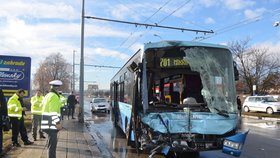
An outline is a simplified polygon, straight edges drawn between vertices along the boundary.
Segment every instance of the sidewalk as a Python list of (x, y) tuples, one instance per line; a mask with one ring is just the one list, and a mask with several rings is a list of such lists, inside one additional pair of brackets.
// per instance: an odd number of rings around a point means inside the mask
[[(73, 120), (63, 120), (62, 123), (66, 130), (63, 130), (58, 133), (57, 156), (57, 158), (90, 158), (94, 157), (97, 158), (101, 158), (102, 156), (97, 146), (95, 140), (91, 136), (86, 128), (82, 123), (78, 123), (77, 119)], [(31, 158), (29, 157), (36, 158), (46, 158), (47, 154), (46, 139), (37, 139), (33, 145), (24, 146), (22, 142), (20, 143), (23, 147), (14, 147), (3, 157), (8, 158)], [(28, 135), (30, 141), (34, 141), (30, 132)]]

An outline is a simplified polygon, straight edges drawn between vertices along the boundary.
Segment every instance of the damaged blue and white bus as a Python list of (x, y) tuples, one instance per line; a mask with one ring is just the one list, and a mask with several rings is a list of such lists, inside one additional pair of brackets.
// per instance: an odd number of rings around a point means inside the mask
[(238, 77), (238, 73), (232, 58), (232, 54), (226, 46), (196, 42), (178, 41), (162, 41), (154, 43), (147, 43), (133, 55), (111, 80), (111, 102), (113, 119), (115, 126), (119, 126), (123, 131), (127, 137), (128, 145), (135, 147), (138, 153), (141, 150), (150, 152), (150, 157), (157, 153), (162, 153), (166, 154), (171, 151), (175, 153), (196, 152), (211, 150), (222, 150), (228, 154), (239, 156), (246, 138), (247, 133), (238, 133), (237, 125), (238, 121), (238, 116), (236, 100), (235, 81)]

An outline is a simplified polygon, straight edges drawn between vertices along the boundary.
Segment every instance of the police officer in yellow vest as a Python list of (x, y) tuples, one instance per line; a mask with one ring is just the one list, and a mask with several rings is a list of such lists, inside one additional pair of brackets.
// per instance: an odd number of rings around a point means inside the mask
[(43, 97), (40, 90), (37, 90), (36, 95), (31, 98), (31, 113), (33, 114), (32, 125), (33, 125), (32, 127), (33, 137), (35, 142), (37, 139), (38, 125), (39, 127), (39, 132), (40, 138), (45, 138), (45, 136), (44, 136), (42, 131), (41, 128), (40, 123), (41, 125), (42, 109), (42, 103), (41, 105), (43, 98)]
[(60, 97), (58, 93), (58, 90), (62, 83), (60, 80), (55, 80), (48, 83), (51, 85), (51, 89), (49, 93), (45, 96), (42, 104), (43, 108), (42, 118), (41, 125), (41, 129), (48, 134), (48, 158), (56, 158), (57, 137), (57, 135), (58, 131), (62, 129), (62, 127), (60, 119), (60, 110), (61, 104)]
[(61, 117), (60, 117), (62, 121), (64, 116), (65, 111), (64, 110), (68, 111), (67, 110), (67, 105), (66, 107), (67, 100), (62, 94), (61, 90), (59, 93), (61, 104), (62, 102), (60, 110), (61, 112)]
[(12, 97), (10, 97), (7, 104), (8, 108), (8, 115), (10, 119), (10, 121), (12, 125), (12, 142), (14, 147), (21, 147), (21, 146), (18, 142), (18, 134), (20, 133), (22, 141), (24, 142), (24, 145), (30, 145), (34, 143), (28, 140), (27, 132), (25, 127), (24, 122), (23, 112), (27, 110), (26, 107), (23, 107), (23, 101), (22, 99), (25, 93), (23, 89), (19, 89)]

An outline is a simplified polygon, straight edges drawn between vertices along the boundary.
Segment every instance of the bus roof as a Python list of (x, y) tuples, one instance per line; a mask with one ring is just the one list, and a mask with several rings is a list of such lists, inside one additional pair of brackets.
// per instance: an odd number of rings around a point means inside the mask
[(132, 62), (133, 58), (136, 58), (134, 57), (140, 54), (138, 53), (145, 53), (146, 50), (151, 49), (162, 48), (167, 47), (180, 46), (193, 47), (191, 46), (204, 47), (211, 47), (215, 48), (228, 49), (228, 47), (223, 45), (215, 44), (205, 43), (201, 42), (185, 41), (181, 41), (172, 40), (168, 41), (161, 41), (152, 43), (150, 42), (143, 45), (144, 46), (143, 50), (139, 49), (120, 69), (114, 76), (111, 80), (111, 82), (115, 80), (114, 79), (126, 66)]
[(219, 48), (228, 49), (228, 47), (223, 45), (216, 44), (204, 43), (200, 42), (186, 41), (177, 41), (173, 40), (175, 41), (162, 41), (153, 43), (149, 42), (151, 43), (146, 43), (144, 46), (144, 50), (146, 51), (148, 49), (153, 48), (157, 48), (173, 46), (196, 46), (200, 47), (198, 46), (207, 47), (212, 47)]

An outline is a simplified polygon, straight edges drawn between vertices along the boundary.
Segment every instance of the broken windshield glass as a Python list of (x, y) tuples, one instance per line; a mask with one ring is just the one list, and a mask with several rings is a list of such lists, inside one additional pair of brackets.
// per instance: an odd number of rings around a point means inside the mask
[(208, 107), (211, 112), (219, 113), (224, 112), (236, 112), (235, 103), (235, 91), (233, 75), (233, 70), (231, 53), (227, 50), (223, 49), (207, 48), (203, 48), (195, 47), (184, 50), (186, 55), (184, 59), (186, 60), (190, 67), (192, 71), (199, 72), (203, 87), (201, 94), (206, 102)]

